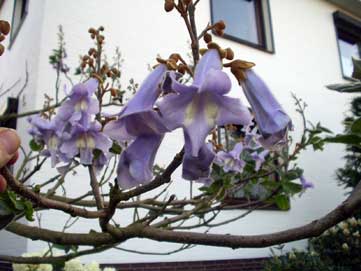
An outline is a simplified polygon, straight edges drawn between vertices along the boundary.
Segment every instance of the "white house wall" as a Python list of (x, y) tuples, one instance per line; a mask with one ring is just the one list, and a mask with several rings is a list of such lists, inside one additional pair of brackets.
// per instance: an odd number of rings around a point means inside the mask
[[(0, 58), (0, 72), (13, 72), (13, 79), (24, 68), (18, 59), (27, 56), (32, 59), (39, 55), (37, 72), (31, 80), (36, 80), (36, 106), (42, 106), (43, 93), (51, 94), (55, 83), (55, 72), (48, 63), (48, 57), (57, 44), (56, 32), (59, 24), (63, 25), (68, 55), (67, 64), (73, 67), (77, 66), (79, 53), (86, 53), (91, 43), (87, 29), (104, 25), (106, 38), (106, 52), (110, 57), (116, 46), (119, 46), (125, 60), (122, 70), (122, 82), (125, 87), (130, 78), (134, 78), (136, 82), (141, 82), (148, 72), (147, 65), (154, 64), (157, 54), (166, 57), (174, 51), (186, 56), (189, 51), (187, 32), (180, 16), (175, 13), (164, 13), (163, 8), (163, 0), (136, 0), (130, 1), (108, 0), (45, 0), (44, 10), (30, 9), (29, 18), (33, 18), (33, 27), (40, 26), (41, 39), (32, 37), (31, 41), (35, 43), (32, 56), (19, 52), (19, 58), (5, 58), (6, 63), (17, 62), (12, 64), (11, 69), (5, 68)], [(275, 54), (266, 53), (222, 38), (214, 38), (223, 47), (231, 47), (235, 52), (236, 57), (257, 63), (256, 70), (270, 86), (281, 103), (293, 119), (295, 128), (294, 137), (299, 138), (302, 127), (300, 117), (296, 114), (291, 92), (304, 99), (309, 106), (307, 112), (308, 119), (314, 122), (321, 121), (323, 125), (336, 132), (342, 131), (341, 122), (347, 109), (351, 97), (326, 90), (325, 85), (342, 81), (341, 71), (332, 14), (337, 8), (325, 1), (317, 0), (270, 0), (275, 50)], [(301, 225), (321, 216), (333, 208), (344, 199), (344, 191), (337, 187), (335, 179), (335, 169), (342, 166), (343, 146), (328, 146), (323, 153), (314, 153), (311, 149), (301, 156), (300, 163), (304, 168), (306, 178), (315, 183), (315, 189), (306, 192), (301, 198), (293, 198), (290, 212), (270, 211), (256, 211), (243, 220), (210, 230), (215, 233), (254, 234), (274, 232)], [(133, 254), (114, 250), (82, 258), (87, 261), (94, 260), (101, 262), (148, 262), (262, 257), (270, 254), (269, 249), (240, 249), (236, 250), (199, 246), (198, 247), (168, 256), (152, 256)], [(157, 162), (165, 166), (183, 145), (181, 130), (166, 136), (157, 157)], [(175, 249), (178, 245), (141, 240), (132, 240), (127, 242), (128, 248), (159, 252)], [(89, 181), (81, 170), (75, 178), (69, 178), (66, 183), (69, 195), (78, 195), (79, 191), (88, 191)], [(208, 0), (202, 0), (197, 7), (197, 22), (200, 30), (210, 21), (210, 8)], [(61, 217), (58, 211), (43, 216), (42, 225), (54, 229), (61, 230), (61, 221), (65, 221), (67, 217)], [(179, 195), (189, 195), (189, 183), (181, 180), (178, 169), (172, 189)], [(74, 232), (85, 232), (92, 228), (99, 229), (96, 221), (91, 222), (81, 221), (70, 230)], [(29, 241), (28, 251), (37, 251), (47, 247), (44, 243)], [(115, 219), (121, 224), (130, 220), (130, 214), (119, 211)], [(28, 48), (28, 43), (20, 33), (13, 48), (21, 45)], [(222, 218), (229, 218), (239, 215), (244, 210), (226, 211)], [(52, 175), (53, 171), (49, 168), (35, 177), (41, 179)], [(235, 83), (231, 96), (243, 96), (239, 87)], [(304, 247), (305, 242), (301, 241), (288, 246)], [(38, 1), (30, 0), (31, 7), (42, 5)], [(39, 13), (44, 16), (42, 25), (38, 17)]]
[[(24, 20), (21, 28), (10, 49), (6, 50), (0, 59), (0, 84), (2, 92), (7, 89), (19, 80), (19, 81), (6, 96), (0, 97), (0, 107), (4, 106), (8, 97), (16, 97), (24, 85), (27, 85), (20, 97), (19, 104), (19, 112), (26, 112), (35, 108), (35, 104), (37, 93), (37, 78), (39, 77), (37, 67), (40, 54), (41, 26), (43, 14), (43, 10), (44, 0), (38, 0), (32, 1), (28, 8), (29, 15)], [(19, 255), (27, 250), (27, 240), (1, 230), (0, 235), (0, 254), (4, 254)], [(6, 0), (0, 10), (0, 19), (8, 20), (11, 24), (14, 1)], [(17, 129), (22, 138), (26, 150), (28, 144), (29, 138), (26, 132), (27, 126), (26, 117), (17, 121)], [(10, 39), (10, 33), (2, 44), (8, 47)], [(25, 83), (26, 77), (26, 62), (28, 67), (28, 84)]]

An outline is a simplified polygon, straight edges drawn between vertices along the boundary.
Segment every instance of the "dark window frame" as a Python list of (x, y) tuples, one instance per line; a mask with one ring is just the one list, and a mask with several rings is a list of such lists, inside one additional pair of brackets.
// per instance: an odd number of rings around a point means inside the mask
[(16, 6), (17, 1), (23, 1), (22, 12), (21, 19), (19, 24), (17, 28), (15, 30), (12, 26), (11, 29), (10, 36), (9, 47), (8, 47), (10, 50), (21, 29), (23, 24), (26, 19), (28, 12), (29, 0), (14, 0), (13, 10), (12, 15), (12, 19), (11, 26), (15, 25), (14, 24), (14, 18), (15, 14)]
[[(345, 14), (340, 11), (333, 12), (333, 18), (335, 30), (337, 47), (338, 49), (339, 61), (341, 68), (342, 76), (345, 80), (354, 81), (356, 80), (350, 77), (345, 74), (344, 67), (342, 61), (342, 57), (340, 45), (339, 40), (343, 40), (355, 38), (359, 38), (360, 42), (358, 44), (359, 56), (361, 59), (361, 21), (357, 20), (350, 16)], [(341, 37), (342, 34), (342, 39)]]
[[(254, 43), (244, 39), (226, 33), (221, 37), (227, 39), (246, 45), (262, 51), (273, 54), (275, 53), (275, 49), (273, 33), (272, 19), (271, 14), (269, 0), (254, 0), (255, 2), (256, 16), (257, 23), (256, 21), (258, 34), (259, 40), (260, 38), (260, 43)], [(266, 23), (269, 25), (270, 44), (267, 44), (266, 31), (265, 26), (266, 22), (263, 13), (266, 11), (270, 21)], [(215, 22), (214, 15), (214, 10), (213, 1), (215, 0), (210, 0), (211, 20), (212, 24), (216, 23)], [(268, 6), (267, 10), (263, 10), (264, 5)], [(265, 4), (260, 1), (266, 1)], [(270, 50), (267, 45), (271, 48)]]

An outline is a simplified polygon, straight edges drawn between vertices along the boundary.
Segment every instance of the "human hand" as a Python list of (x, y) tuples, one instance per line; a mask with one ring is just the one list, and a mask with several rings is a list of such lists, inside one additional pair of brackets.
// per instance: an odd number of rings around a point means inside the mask
[[(0, 168), (5, 167), (3, 166), (14, 164), (16, 161), (18, 157), (18, 149), (20, 146), (20, 139), (16, 132), (14, 130), (6, 128), (0, 128)], [(0, 192), (2, 192), (6, 190), (6, 186), (7, 186), (5, 178), (1, 175), (0, 176)]]

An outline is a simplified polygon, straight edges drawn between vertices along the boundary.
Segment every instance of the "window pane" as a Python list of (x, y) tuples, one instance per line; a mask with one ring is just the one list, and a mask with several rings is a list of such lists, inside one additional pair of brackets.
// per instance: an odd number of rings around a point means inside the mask
[(226, 26), (225, 33), (238, 38), (254, 43), (258, 44), (260, 43), (260, 39), (258, 35), (257, 16), (256, 10), (255, 1), (251, 0), (213, 0), (212, 5), (214, 22), (221, 20), (225, 20)]
[(358, 57), (360, 57), (358, 45), (355, 42), (354, 44), (340, 39), (338, 40), (339, 44), (340, 51), (341, 57), (341, 62), (344, 76), (349, 77), (353, 76), (352, 75), (353, 69), (352, 57), (360, 58)]

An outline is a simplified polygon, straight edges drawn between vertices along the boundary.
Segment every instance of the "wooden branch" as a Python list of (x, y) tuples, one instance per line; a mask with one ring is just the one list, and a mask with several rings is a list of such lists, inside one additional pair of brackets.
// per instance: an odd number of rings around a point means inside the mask
[(98, 210), (102, 210), (104, 207), (103, 199), (102, 198), (100, 193), (99, 184), (97, 180), (94, 168), (92, 165), (88, 167), (89, 170), (90, 182), (93, 193), (96, 203), (97, 208)]
[(67, 203), (61, 202), (55, 200), (49, 199), (38, 194), (24, 186), (24, 185), (14, 178), (10, 171), (6, 168), (1, 169), (1, 173), (5, 178), (10, 188), (19, 195), (31, 201), (37, 205), (37, 206), (52, 209), (60, 210), (73, 216), (78, 216), (86, 218), (98, 218), (106, 216), (104, 211), (90, 211), (84, 208), (79, 208), (74, 206)]

